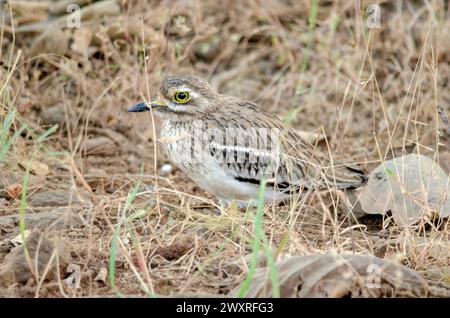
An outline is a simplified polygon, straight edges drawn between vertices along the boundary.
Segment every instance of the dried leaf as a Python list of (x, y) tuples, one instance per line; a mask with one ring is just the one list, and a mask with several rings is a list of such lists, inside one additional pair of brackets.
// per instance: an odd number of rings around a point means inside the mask
[(297, 133), (303, 138), (310, 143), (313, 144), (319, 141), (321, 141), (325, 139), (325, 136), (321, 133), (311, 132), (309, 131), (297, 130)]
[(421, 155), (411, 154), (406, 156), (396, 158), (385, 162), (370, 173), (368, 183), (361, 196), (360, 200), (362, 208), (367, 214), (384, 214), (390, 210), (396, 223), (402, 226), (412, 225), (416, 222), (424, 215), (432, 212), (436, 213), (442, 217), (450, 217), (450, 196), (449, 181), (448, 177), (439, 165), (428, 158)]
[(33, 174), (39, 176), (43, 176), (41, 177), (48, 175), (50, 171), (48, 165), (42, 162), (37, 161), (33, 160), (25, 160), (19, 163), (20, 166), (25, 169), (29, 168), (29, 171)]
[(20, 183), (14, 183), (16, 184), (9, 185), (7, 189), (8, 196), (12, 199), (18, 198), (21, 195), (22, 191), (22, 187)]

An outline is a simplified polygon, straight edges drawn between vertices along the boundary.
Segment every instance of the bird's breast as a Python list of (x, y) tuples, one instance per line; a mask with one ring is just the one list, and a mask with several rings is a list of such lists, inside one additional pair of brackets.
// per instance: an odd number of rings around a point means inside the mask
[(191, 169), (192, 164), (196, 162), (196, 158), (197, 154), (195, 150), (196, 140), (191, 122), (182, 122), (169, 120), (169, 121), (164, 122), (161, 128), (159, 142), (161, 142), (169, 159), (179, 167), (186, 172)]

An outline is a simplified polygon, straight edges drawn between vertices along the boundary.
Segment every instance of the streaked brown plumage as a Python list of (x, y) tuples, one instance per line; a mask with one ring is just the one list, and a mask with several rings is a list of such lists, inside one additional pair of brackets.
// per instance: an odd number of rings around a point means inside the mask
[[(161, 129), (160, 135), (168, 156), (177, 166), (199, 185), (223, 201), (237, 200), (240, 205), (244, 205), (256, 199), (260, 181), (267, 178), (268, 186), (266, 193), (266, 200), (278, 200), (288, 196), (292, 189), (321, 189), (326, 188), (349, 189), (358, 187), (367, 182), (363, 172), (332, 161), (329, 156), (322, 154), (293, 130), (284, 128), (282, 121), (275, 116), (263, 111), (254, 104), (234, 97), (219, 94), (203, 79), (189, 75), (167, 77), (160, 83), (160, 101), (153, 101), (150, 105), (155, 115), (161, 117), (164, 122)], [(149, 105), (142, 103), (132, 107), (129, 111), (134, 112), (149, 110)]]

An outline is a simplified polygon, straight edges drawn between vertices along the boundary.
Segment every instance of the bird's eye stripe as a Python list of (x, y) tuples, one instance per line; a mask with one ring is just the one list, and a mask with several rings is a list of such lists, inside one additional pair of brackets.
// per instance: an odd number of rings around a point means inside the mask
[(179, 91), (174, 94), (174, 98), (173, 98), (175, 102), (180, 103), (185, 103), (189, 101), (190, 100), (190, 96), (189, 92), (185, 91)]

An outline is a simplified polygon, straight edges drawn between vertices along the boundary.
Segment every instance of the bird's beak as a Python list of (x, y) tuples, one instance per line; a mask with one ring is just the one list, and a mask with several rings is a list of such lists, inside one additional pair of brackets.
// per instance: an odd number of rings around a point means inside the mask
[[(153, 100), (148, 104), (145, 102), (139, 103), (134, 105), (128, 109), (128, 112), (140, 112), (149, 111), (151, 107), (153, 109), (157, 108), (166, 107), (165, 103), (164, 103), (161, 101), (157, 100)], [(150, 108), (149, 106), (150, 104)]]

